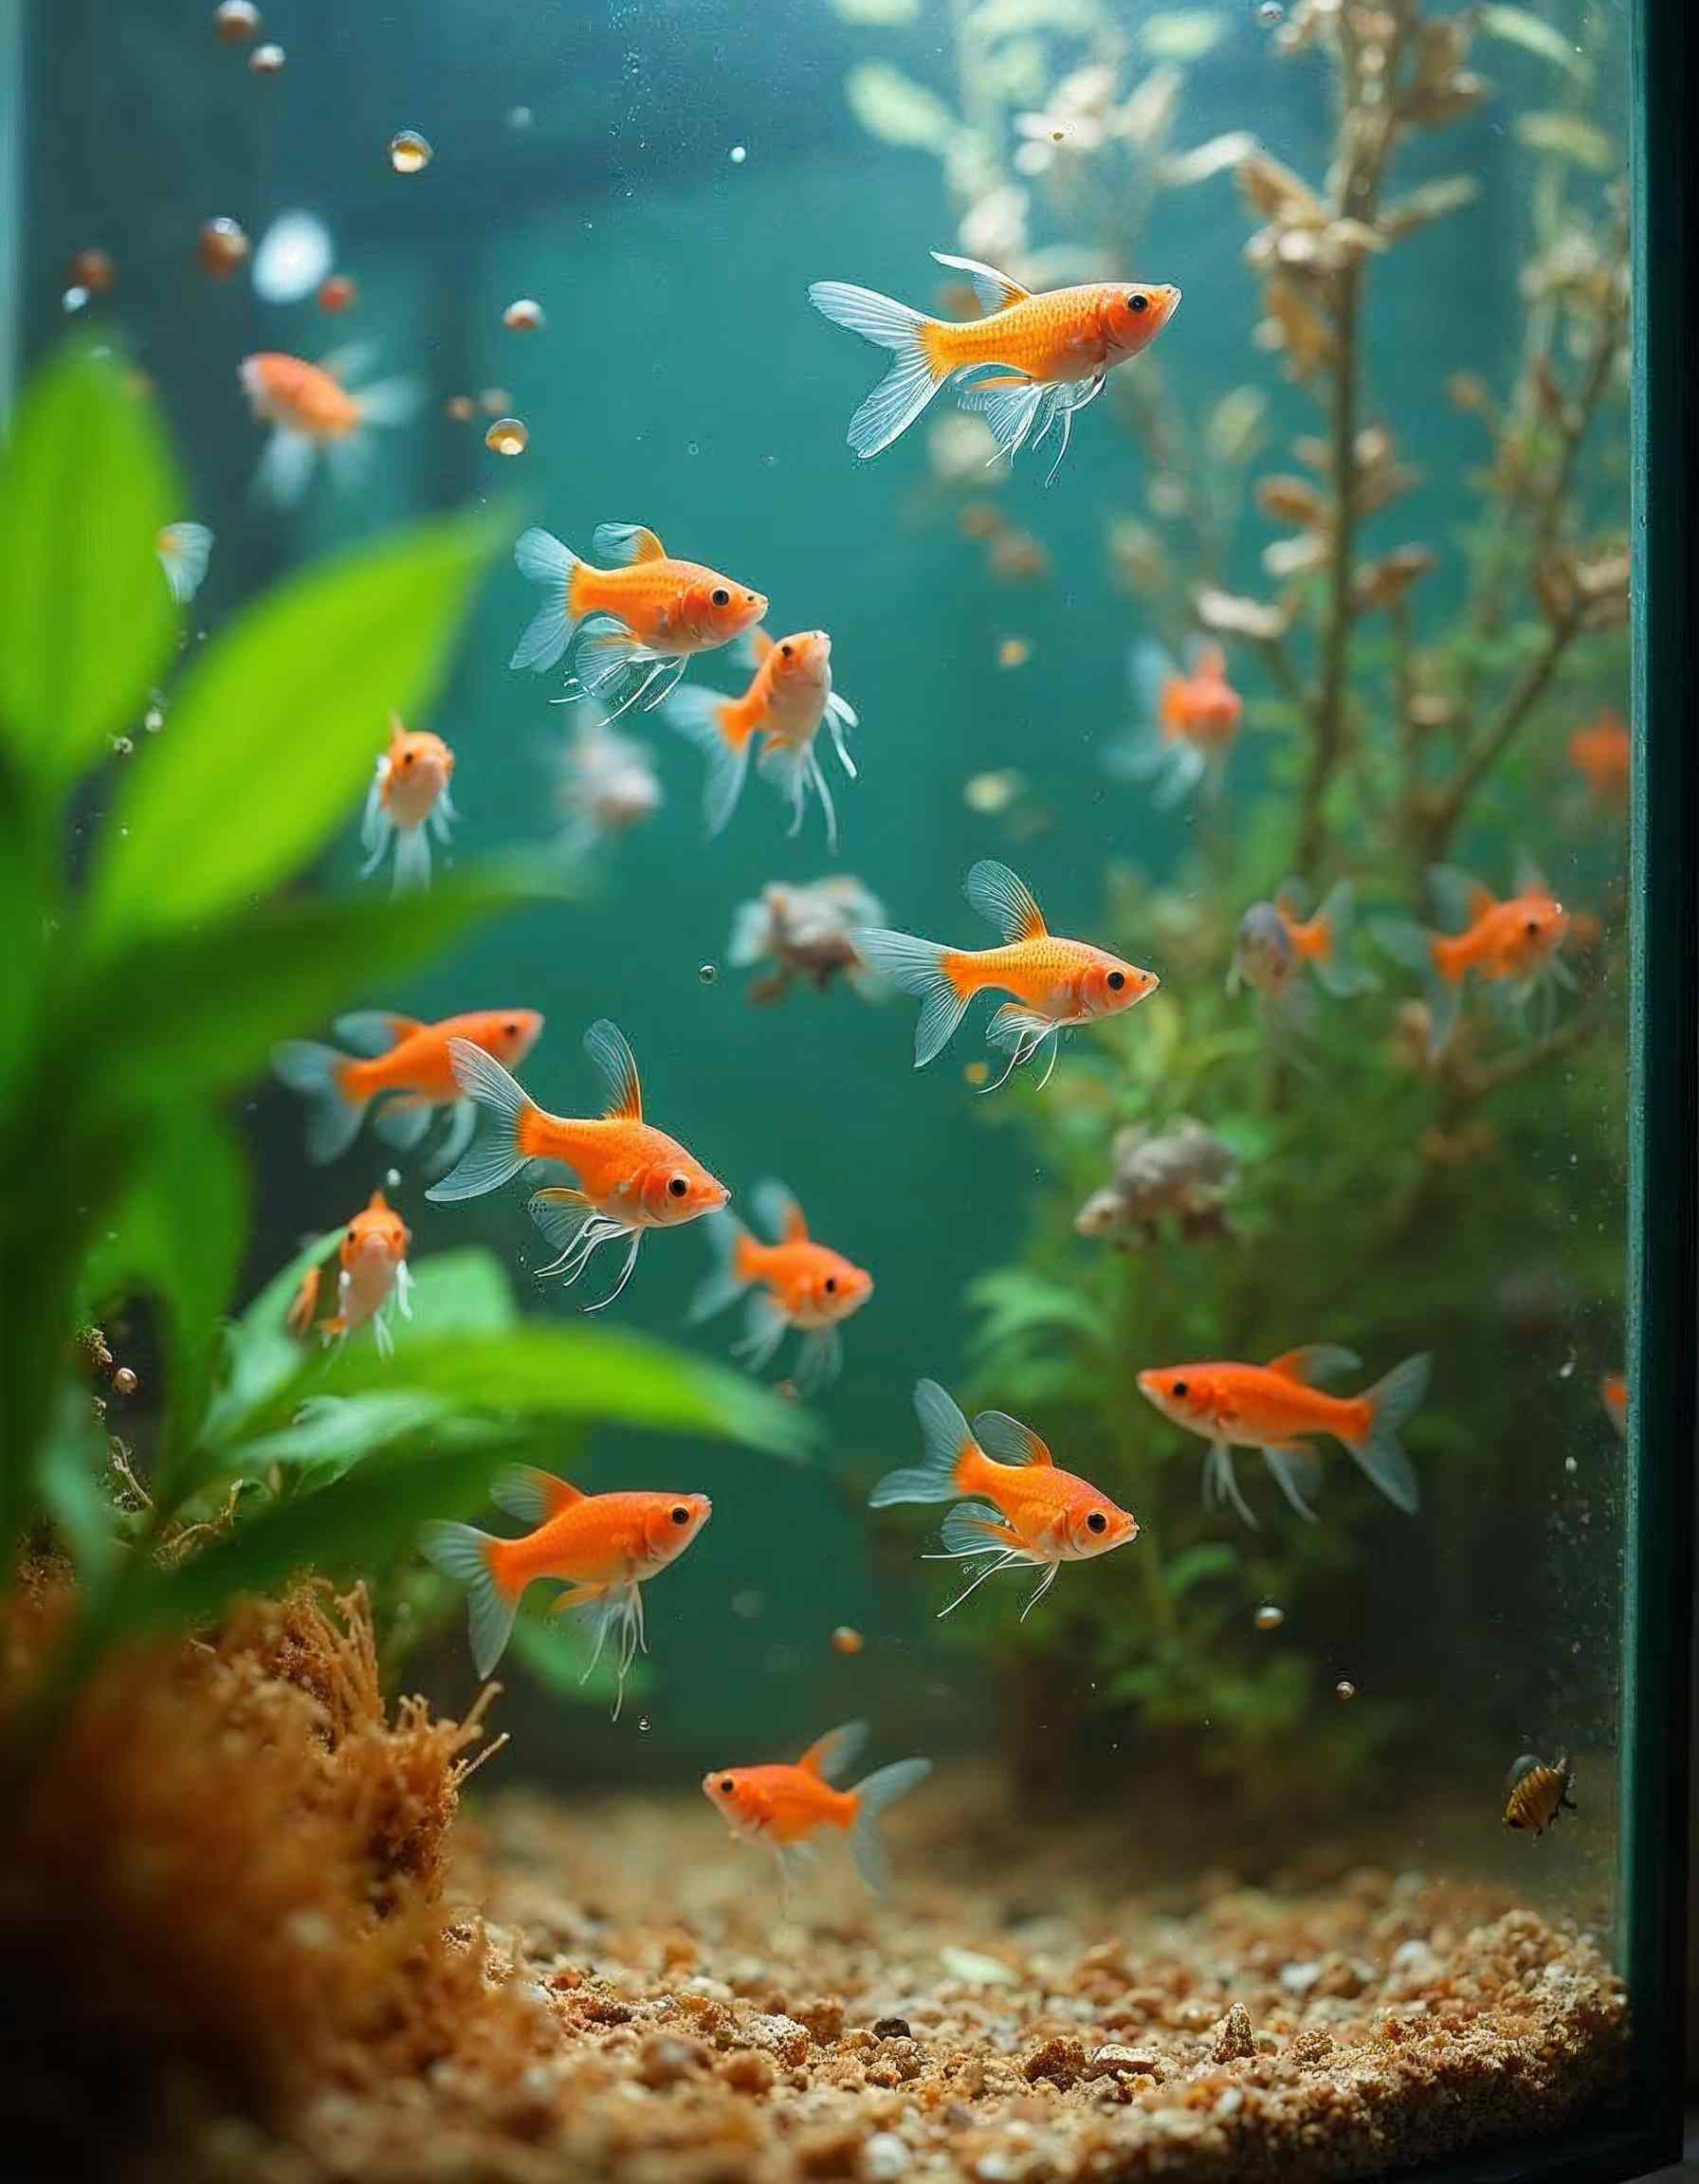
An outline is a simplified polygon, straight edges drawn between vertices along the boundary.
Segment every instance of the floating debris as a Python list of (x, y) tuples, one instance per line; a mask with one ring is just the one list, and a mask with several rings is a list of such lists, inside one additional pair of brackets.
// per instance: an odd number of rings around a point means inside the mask
[(1000, 639), (996, 652), (996, 663), (1003, 670), (1013, 670), (1024, 665), (1032, 657), (1032, 647), (1031, 641), (1023, 637), (1011, 635)]
[(850, 1626), (841, 1625), (832, 1629), (830, 1641), (833, 1650), (844, 1656), (852, 1657), (861, 1653), (865, 1646), (864, 1634)]
[(1020, 1984), (1020, 1975), (1008, 1963), (978, 1952), (945, 1943), (939, 1951), (940, 1960), (948, 1975), (964, 1983), (977, 1986), (1015, 1985)]
[(478, 397), (478, 403), (484, 414), (497, 418), (510, 410), (513, 405), (513, 396), (506, 388), (498, 386), (483, 389)]
[(124, 1396), (132, 1396), (137, 1392), (139, 1386), (138, 1375), (128, 1366), (119, 1366), (112, 1374), (112, 1386), (116, 1393)]
[(969, 778), (963, 789), (963, 800), (969, 809), (983, 815), (997, 815), (1009, 810), (1026, 791), (1028, 785), (1025, 776), (1013, 768), (979, 774)]
[(543, 307), (534, 299), (521, 298), (510, 303), (504, 310), (502, 316), (503, 324), (510, 330), (530, 332), (542, 330), (546, 322)]
[(529, 445), (529, 430), (521, 419), (502, 415), (492, 422), (485, 432), (485, 445), (493, 452), (504, 457), (515, 457), (525, 452)]
[(795, 979), (805, 978), (822, 992), (840, 973), (866, 997), (885, 991), (860, 957), (850, 935), (855, 928), (878, 924), (885, 915), (883, 907), (860, 881), (849, 875), (833, 875), (809, 884), (770, 883), (758, 899), (740, 904), (735, 916), (727, 960), (739, 969), (768, 959), (774, 968), (748, 987), (749, 1000), (758, 1006), (783, 999)]
[(429, 166), (433, 156), (432, 146), (423, 135), (410, 128), (396, 133), (390, 141), (389, 152), (391, 165), (397, 173), (408, 175), (418, 173)]
[(285, 64), (286, 57), (284, 49), (280, 44), (268, 43), (256, 46), (249, 57), (248, 66), (255, 75), (268, 76), (281, 72)]
[(263, 236), (254, 256), (253, 281), (256, 293), (265, 301), (279, 303), (296, 302), (310, 295), (328, 275), (335, 256), (332, 240), (324, 222), (309, 211), (294, 210), (281, 214)]
[(228, 216), (216, 216), (203, 224), (197, 238), (197, 258), (201, 270), (210, 279), (224, 282), (233, 278), (249, 258), (251, 246), (247, 235), (237, 221)]
[(1286, 1618), (1284, 1610), (1271, 1602), (1265, 1602), (1256, 1609), (1254, 1618), (1256, 1628), (1261, 1631), (1271, 1632), (1283, 1627)]
[(69, 282), (86, 290), (89, 295), (106, 295), (112, 291), (116, 282), (116, 265), (107, 250), (97, 246), (88, 246), (78, 251), (69, 264)]
[(326, 315), (338, 316), (356, 307), (360, 300), (356, 282), (348, 275), (331, 273), (320, 285), (317, 297), (318, 308)]
[(1538, 1837), (1554, 1825), (1561, 1812), (1577, 1811), (1569, 1796), (1575, 1776), (1568, 1754), (1560, 1754), (1555, 1762), (1546, 1763), (1536, 1755), (1524, 1755), (1515, 1761), (1507, 1775), (1504, 1825), (1511, 1830), (1530, 1832)]
[(975, 1060), (964, 1066), (962, 1073), (964, 1082), (973, 1087), (977, 1088), (985, 1084), (989, 1077), (989, 1066), (983, 1060)]
[(213, 11), (213, 25), (216, 34), (222, 42), (232, 45), (247, 43), (257, 36), (262, 27), (261, 12), (252, 0), (222, 0)]
[(444, 414), (457, 422), (470, 422), (477, 413), (476, 404), (470, 395), (459, 394), (448, 397), (444, 404)]
[(520, 104), (509, 109), (504, 118), (504, 124), (511, 132), (521, 133), (531, 128), (535, 118), (533, 109), (527, 105)]

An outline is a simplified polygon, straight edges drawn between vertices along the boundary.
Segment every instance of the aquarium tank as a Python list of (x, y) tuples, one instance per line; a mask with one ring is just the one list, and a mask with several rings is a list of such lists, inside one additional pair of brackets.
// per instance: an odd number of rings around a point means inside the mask
[(9, 2173), (117, 2179), (1063, 2180), (1638, 2176), (1677, 2144), (1694, 1293), (1694, 778), (1688, 704), (1683, 12), (1616, 0), (452, 0), (348, 9), (312, 0), (0, 3), (0, 1954)]

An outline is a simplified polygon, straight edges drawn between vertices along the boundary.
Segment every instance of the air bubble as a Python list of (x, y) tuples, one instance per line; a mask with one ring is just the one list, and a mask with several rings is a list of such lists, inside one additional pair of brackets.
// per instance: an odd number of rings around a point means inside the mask
[(747, 159), (747, 148), (741, 144), (736, 144), (730, 148), (728, 155), (732, 164), (742, 165)]
[(543, 307), (534, 299), (521, 298), (510, 303), (502, 313), (503, 324), (511, 330), (531, 332), (542, 330), (546, 322)]
[(85, 309), (90, 300), (90, 292), (85, 285), (74, 284), (66, 288), (62, 298), (62, 308), (67, 316), (75, 315)]
[(267, 43), (255, 47), (248, 60), (248, 66), (253, 73), (264, 76), (275, 75), (284, 68), (286, 58), (284, 48), (277, 43)]
[(144, 714), (142, 723), (145, 732), (151, 735), (155, 735), (161, 732), (165, 725), (165, 712), (161, 705), (155, 703), (150, 705)]
[(411, 175), (422, 172), (430, 162), (433, 155), (431, 145), (422, 134), (412, 130), (403, 130), (396, 133), (390, 141), (389, 154), (392, 166), (398, 174)]
[(710, 986), (717, 982), (719, 974), (718, 966), (709, 960), (700, 965), (698, 974), (699, 978), (703, 985)]
[(493, 452), (505, 457), (516, 457), (525, 452), (529, 445), (529, 430), (521, 419), (504, 415), (492, 422), (485, 433), (485, 445)]
[(525, 105), (517, 105), (509, 109), (505, 117), (505, 124), (508, 129), (521, 134), (532, 127), (535, 117), (532, 109)]
[(385, 1190), (394, 1190), (400, 1186), (402, 1179), (400, 1171), (393, 1166), (386, 1171), (385, 1179)]
[(1254, 1620), (1257, 1629), (1265, 1631), (1274, 1631), (1282, 1627), (1286, 1619), (1284, 1611), (1277, 1605), (1271, 1602), (1264, 1602), (1255, 1610)]
[(1579, 1469), (1577, 1459), (1572, 1455), (1564, 1458), (1564, 1469), (1566, 1474), (1572, 1477), (1576, 1475)]
[(649, 1734), (651, 1724), (648, 1717), (639, 1717), (637, 1727), (640, 1734)]
[(126, 736), (116, 736), (111, 740), (111, 748), (115, 756), (127, 757), (134, 755), (135, 746), (132, 738)]

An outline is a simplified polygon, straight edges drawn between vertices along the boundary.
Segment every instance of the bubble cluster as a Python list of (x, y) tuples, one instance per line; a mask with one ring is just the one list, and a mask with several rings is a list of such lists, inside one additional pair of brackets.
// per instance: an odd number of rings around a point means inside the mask
[(396, 133), (390, 141), (389, 155), (392, 167), (398, 174), (411, 175), (422, 172), (430, 162), (433, 155), (432, 147), (427, 138), (417, 131), (405, 129)]
[(529, 430), (521, 420), (511, 416), (502, 416), (494, 420), (485, 432), (485, 445), (492, 452), (504, 457), (515, 457), (525, 452), (529, 445)]

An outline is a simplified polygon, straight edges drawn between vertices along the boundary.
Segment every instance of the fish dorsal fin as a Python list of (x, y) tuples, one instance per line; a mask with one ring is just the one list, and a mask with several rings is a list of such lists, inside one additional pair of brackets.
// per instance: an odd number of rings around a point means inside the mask
[(1302, 919), (1307, 913), (1312, 900), (1307, 885), (1301, 878), (1291, 877), (1281, 883), (1274, 897), (1275, 907), (1286, 917), (1292, 919)]
[(491, 1498), (504, 1513), (519, 1521), (541, 1525), (585, 1498), (580, 1489), (558, 1476), (532, 1466), (514, 1465), (501, 1472), (491, 1488)]
[(596, 526), (593, 535), (593, 550), (601, 564), (616, 567), (665, 557), (665, 549), (658, 534), (646, 526), (616, 522), (605, 522)]
[(1000, 931), (1004, 941), (1011, 944), (1044, 937), (1048, 929), (1037, 904), (1024, 882), (1008, 867), (995, 860), (981, 860), (969, 870), (964, 891), (971, 905)]
[(349, 342), (320, 355), (318, 361), (318, 368), (344, 388), (369, 372), (376, 358), (376, 344), (368, 339)]
[(1518, 851), (1515, 864), (1514, 886), (1517, 896), (1551, 897), (1552, 890), (1548, 878), (1530, 851), (1525, 847)]
[(934, 250), (931, 254), (940, 265), (968, 275), (982, 311), (988, 315), (1029, 300), (1030, 291), (1011, 277), (982, 263), (964, 257)]
[(1053, 1466), (1053, 1458), (1048, 1447), (1033, 1430), (1006, 1413), (991, 1410), (977, 1414), (973, 1423), (974, 1435), (982, 1451), (995, 1462), (1016, 1466)]
[(776, 641), (764, 628), (758, 626), (749, 632), (747, 644), (749, 659), (758, 666), (764, 663), (776, 648)]
[(1360, 1368), (1361, 1358), (1348, 1349), (1339, 1345), (1320, 1344), (1295, 1348), (1269, 1360), (1266, 1370), (1304, 1385), (1312, 1385), (1335, 1373), (1351, 1372)]
[(803, 1210), (795, 1196), (784, 1184), (770, 1178), (758, 1183), (751, 1193), (751, 1202), (758, 1219), (777, 1243), (785, 1244), (807, 1242), (809, 1232)]
[(1226, 658), (1224, 650), (1219, 645), (1200, 640), (1190, 649), (1189, 662), (1190, 671), (1195, 678), (1201, 681), (1221, 682), (1226, 679)]
[(1438, 915), (1447, 925), (1460, 930), (1468, 928), (1495, 906), (1497, 899), (1489, 888), (1467, 872), (1451, 865), (1434, 865), (1427, 873), (1429, 888)]
[(409, 733), (404, 721), (398, 713), (393, 710), (389, 714), (390, 741), (392, 750), (404, 742)]
[(390, 1211), (389, 1202), (383, 1189), (375, 1189), (371, 1194), (365, 1211), (371, 1212)]
[(641, 1121), (643, 1113), (640, 1082), (634, 1056), (621, 1030), (608, 1019), (600, 1019), (590, 1027), (584, 1037), (584, 1050), (600, 1077), (604, 1102), (602, 1112), (604, 1119)]
[(852, 1766), (866, 1744), (868, 1733), (868, 1723), (858, 1720), (847, 1722), (828, 1731), (808, 1747), (796, 1762), (799, 1769), (828, 1782), (833, 1781)]
[(380, 1055), (426, 1028), (420, 1020), (393, 1011), (368, 1010), (349, 1012), (336, 1019), (334, 1028), (338, 1038), (346, 1045), (366, 1055)]

